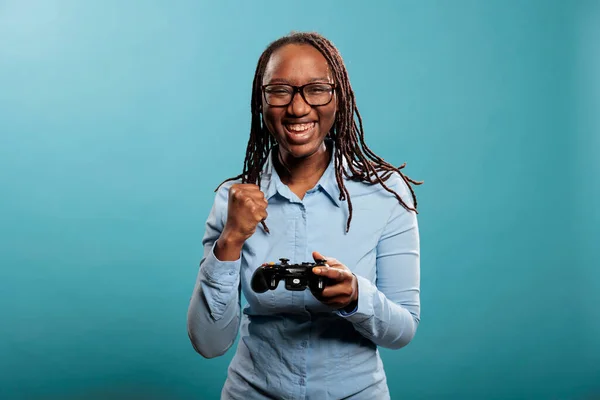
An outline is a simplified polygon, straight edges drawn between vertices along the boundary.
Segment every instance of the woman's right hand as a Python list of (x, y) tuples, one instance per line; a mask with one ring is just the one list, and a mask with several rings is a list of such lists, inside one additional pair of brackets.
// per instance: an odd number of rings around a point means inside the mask
[(223, 261), (228, 260), (238, 260), (241, 250), (245, 241), (253, 235), (259, 223), (267, 218), (267, 210), (268, 202), (257, 184), (234, 184), (229, 188), (228, 209), (228, 214), (225, 226), (217, 243), (217, 247), (215, 250), (217, 258)]

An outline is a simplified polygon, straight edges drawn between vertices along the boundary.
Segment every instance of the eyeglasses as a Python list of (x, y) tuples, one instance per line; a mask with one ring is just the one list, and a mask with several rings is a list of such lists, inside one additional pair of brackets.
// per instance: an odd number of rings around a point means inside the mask
[(327, 83), (310, 83), (302, 86), (296, 86), (285, 84), (270, 84), (262, 86), (264, 97), (268, 105), (273, 106), (286, 106), (291, 103), (296, 93), (300, 93), (305, 102), (311, 106), (322, 106), (331, 102), (333, 95), (335, 84)]

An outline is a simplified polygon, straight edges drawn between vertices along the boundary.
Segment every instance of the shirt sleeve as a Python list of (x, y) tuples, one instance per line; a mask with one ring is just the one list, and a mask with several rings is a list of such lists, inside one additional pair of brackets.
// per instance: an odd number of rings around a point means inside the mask
[(205, 225), (205, 233), (202, 241), (204, 252), (200, 265), (187, 313), (187, 323), (188, 335), (195, 350), (204, 357), (211, 358), (224, 354), (232, 345), (236, 338), (239, 328), (241, 308), (240, 295), (240, 278), (241, 258), (234, 261), (221, 261), (214, 255), (214, 248), (224, 226), (224, 212), (227, 206), (227, 190), (222, 186), (217, 193), (212, 208)]
[(356, 330), (376, 344), (385, 348), (396, 349), (404, 347), (413, 339), (420, 321), (420, 244), (418, 224), (416, 214), (403, 208), (400, 203), (394, 208), (377, 246), (376, 267), (377, 278), (375, 283), (357, 274), (358, 290), (358, 305), (352, 312), (337, 311), (338, 315), (352, 322)]

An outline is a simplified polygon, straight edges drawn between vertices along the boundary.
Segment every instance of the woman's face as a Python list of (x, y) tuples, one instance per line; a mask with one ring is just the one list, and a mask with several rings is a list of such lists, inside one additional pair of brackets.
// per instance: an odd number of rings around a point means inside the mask
[[(334, 124), (337, 104), (334, 90), (333, 97), (328, 104), (316, 106), (309, 105), (299, 93), (295, 94), (290, 104), (286, 106), (275, 106), (267, 104), (262, 94), (262, 107), (265, 125), (278, 142), (282, 156), (296, 158), (306, 158), (325, 149), (323, 141)], [(285, 84), (299, 86), (311, 83), (334, 83), (327, 61), (321, 53), (311, 45), (303, 44), (288, 44), (275, 51), (270, 58), (263, 77), (263, 85), (272, 84)], [(328, 96), (322, 91), (324, 87), (311, 89), (311, 97)], [(281, 96), (281, 88), (274, 88), (273, 96)]]

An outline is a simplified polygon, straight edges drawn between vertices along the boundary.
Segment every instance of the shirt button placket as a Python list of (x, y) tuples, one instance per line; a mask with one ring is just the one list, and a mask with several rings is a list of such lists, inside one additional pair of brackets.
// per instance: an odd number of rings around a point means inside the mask
[[(305, 203), (301, 203), (300, 206), (301, 214), (300, 225), (298, 231), (299, 235), (298, 248), (299, 255), (305, 256), (307, 249), (307, 215)], [(301, 368), (298, 383), (300, 387), (301, 398), (305, 398), (306, 394), (306, 374), (308, 363), (308, 355), (306, 350), (309, 342), (305, 339), (302, 339), (299, 345), (299, 351), (301, 354), (301, 359), (304, 361)], [(305, 299), (304, 292), (300, 298), (303, 302), (302, 307), (305, 307)], [(302, 260), (306, 262), (310, 260)]]

